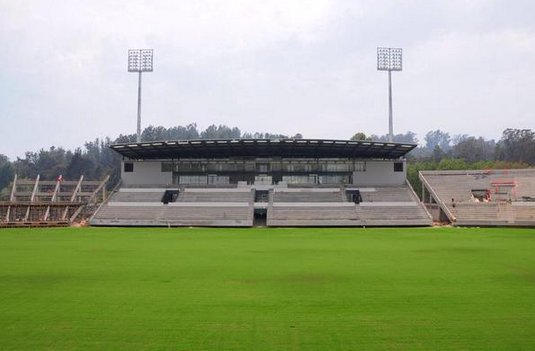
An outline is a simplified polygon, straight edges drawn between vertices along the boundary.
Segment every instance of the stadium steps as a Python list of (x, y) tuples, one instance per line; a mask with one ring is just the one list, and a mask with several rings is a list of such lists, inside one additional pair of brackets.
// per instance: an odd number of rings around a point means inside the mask
[(166, 189), (130, 188), (121, 189), (105, 204), (104, 204), (90, 221), (91, 225), (100, 226), (212, 226), (223, 227), (227, 226), (236, 227), (244, 226), (249, 227), (253, 225), (253, 205), (251, 191), (238, 191), (215, 189), (196, 189), (190, 192), (181, 190), (182, 200), (164, 205), (161, 200)]
[(251, 189), (225, 189), (226, 191), (222, 189), (186, 189), (181, 190), (177, 199), (177, 202), (249, 202), (251, 194)]
[[(345, 192), (339, 188), (288, 188), (270, 190), (266, 221), (266, 226), (367, 226), (430, 225), (431, 221), (423, 208), (415, 199), (407, 186), (399, 187), (383, 187), (367, 188), (363, 203), (357, 204), (345, 201)], [(144, 226), (252, 226), (254, 219), (254, 190), (231, 188), (226, 189), (210, 188), (182, 188), (176, 202), (165, 205), (160, 202), (165, 189), (133, 188), (122, 189), (113, 196), (108, 203), (104, 204), (91, 220), (91, 225)]]
[[(282, 197), (278, 196), (283, 192), (273, 192), (268, 209), (267, 226), (430, 226), (432, 221), (427, 212), (407, 186), (399, 187), (383, 187), (353, 188), (361, 190), (363, 201), (359, 204), (340, 201), (340, 199), (344, 199), (343, 192), (324, 190), (321, 196), (308, 189), (304, 189), (299, 192), (287, 193)], [(306, 199), (313, 196), (316, 201), (296, 201)]]
[[(450, 219), (454, 225), (465, 226), (535, 226), (535, 202), (530, 202), (535, 200), (535, 170), (529, 169), (522, 170), (480, 171), (424, 171), (420, 173), (420, 177), (426, 185), (428, 191), (435, 194), (435, 199), (445, 212), (449, 211), (451, 214)], [(511, 190), (510, 199), (513, 201), (496, 201), (494, 182), (505, 181), (512, 181), (515, 185)], [(472, 196), (472, 189), (490, 189), (492, 202), (475, 202)]]
[(129, 205), (125, 203), (106, 204), (91, 221), (91, 225), (110, 225), (133, 226), (252, 226), (252, 219), (250, 215), (251, 210), (249, 204), (223, 203), (220, 205), (213, 203), (192, 203), (191, 206), (178, 206), (142, 203), (137, 206)]
[(338, 188), (328, 189), (330, 188), (320, 188), (316, 189), (312, 188), (304, 188), (302, 189), (291, 188), (287, 189), (275, 189), (273, 196), (273, 201), (277, 203), (290, 202), (296, 203), (301, 202), (343, 202), (343, 196), (341, 190)]

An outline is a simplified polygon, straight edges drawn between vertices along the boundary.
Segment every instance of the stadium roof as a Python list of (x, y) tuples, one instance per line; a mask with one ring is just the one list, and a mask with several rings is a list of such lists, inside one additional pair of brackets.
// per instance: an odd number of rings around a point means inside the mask
[(216, 158), (239, 157), (291, 157), (318, 158), (361, 158), (392, 159), (402, 157), (417, 146), (416, 144), (366, 141), (338, 140), (312, 139), (193, 139), (195, 140), (162, 141), (116, 144), (109, 146), (123, 156), (130, 159), (169, 159), (192, 158)]

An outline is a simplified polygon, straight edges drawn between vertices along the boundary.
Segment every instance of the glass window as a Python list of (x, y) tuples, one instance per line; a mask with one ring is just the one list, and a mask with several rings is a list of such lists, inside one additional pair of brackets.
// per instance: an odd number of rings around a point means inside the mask
[(124, 165), (124, 170), (125, 174), (127, 172), (133, 172), (134, 170), (134, 164), (130, 162), (125, 162)]
[(401, 162), (395, 162), (394, 165), (394, 172), (403, 172), (403, 163)]
[(365, 172), (366, 170), (366, 162), (364, 161), (358, 161), (360, 162), (355, 162), (354, 167), (354, 171), (359, 172)]

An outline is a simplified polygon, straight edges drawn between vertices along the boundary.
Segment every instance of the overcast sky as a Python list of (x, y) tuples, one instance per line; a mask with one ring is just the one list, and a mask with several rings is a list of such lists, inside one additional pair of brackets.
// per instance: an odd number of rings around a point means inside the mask
[(307, 138), (350, 138), (356, 131), (385, 135), (388, 130), (387, 73), (376, 71), (376, 48), (380, 46), (403, 47), (404, 71), (393, 73), (394, 97), (394, 133), (415, 131), (421, 141), (426, 131), (440, 129), (455, 134), (467, 134), (499, 139), (504, 128), (534, 128), (535, 76), (535, 0), (490, 1), (474, 0), (414, 1), (409, 0), (327, 1), (321, 0), (203, 1), (199, 0), (151, 1), (0, 0), (0, 153), (12, 158), (55, 145), (71, 149), (98, 137), (136, 133), (137, 74), (127, 72), (127, 49), (132, 48), (154, 48), (154, 72), (143, 74), (142, 126), (161, 125), (168, 127), (196, 122), (201, 130), (212, 124), (236, 125), (243, 131), (267, 131), (293, 135), (299, 131)]

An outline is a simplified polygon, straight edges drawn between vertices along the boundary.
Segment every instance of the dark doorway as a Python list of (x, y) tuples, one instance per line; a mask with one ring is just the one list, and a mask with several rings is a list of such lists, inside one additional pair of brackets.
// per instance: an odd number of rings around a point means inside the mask
[(267, 224), (267, 209), (263, 208), (255, 208), (254, 211), (254, 220), (253, 225), (256, 227), (265, 227)]
[(356, 190), (346, 190), (346, 195), (347, 201), (352, 202), (356, 203), (354, 204), (360, 204), (358, 203), (362, 202), (362, 198), (361, 194), (359, 190), (355, 189)]
[(166, 190), (162, 198), (162, 202), (165, 204), (167, 204), (171, 202), (175, 202), (178, 197), (179, 193), (179, 190)]

